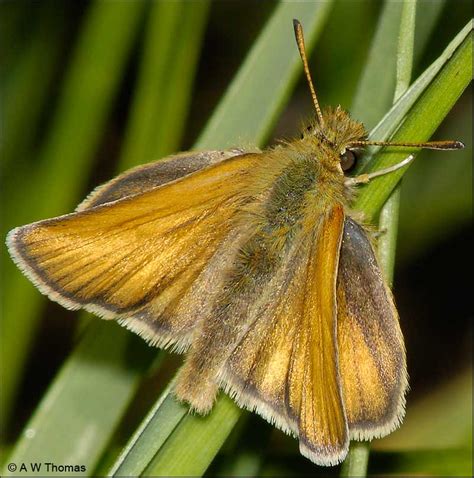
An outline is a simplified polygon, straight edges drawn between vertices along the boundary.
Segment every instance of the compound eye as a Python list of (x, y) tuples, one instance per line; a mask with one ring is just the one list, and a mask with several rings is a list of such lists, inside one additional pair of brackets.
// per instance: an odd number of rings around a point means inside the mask
[(305, 131), (301, 133), (301, 139), (303, 139), (305, 135), (311, 134), (313, 130), (313, 127), (311, 125), (307, 126), (304, 130)]
[(351, 169), (355, 164), (356, 160), (356, 156), (354, 152), (350, 150), (346, 150), (343, 154), (340, 155), (340, 161), (341, 167), (343, 171), (347, 171)]

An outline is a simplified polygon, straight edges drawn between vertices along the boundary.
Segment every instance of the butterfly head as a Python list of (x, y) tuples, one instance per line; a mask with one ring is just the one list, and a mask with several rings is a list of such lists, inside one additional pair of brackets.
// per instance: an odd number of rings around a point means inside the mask
[(323, 111), (320, 107), (309, 69), (305, 48), (302, 26), (298, 20), (293, 20), (295, 36), (298, 48), (303, 64), (303, 69), (307, 80), (316, 114), (316, 120), (304, 130), (303, 138), (311, 136), (316, 138), (320, 146), (326, 151), (329, 161), (327, 165), (332, 169), (336, 161), (336, 168), (341, 173), (349, 171), (355, 163), (357, 148), (363, 148), (369, 146), (390, 146), (410, 148), (422, 148), (442, 150), (455, 150), (464, 148), (464, 144), (459, 141), (405, 142), (382, 141), (368, 140), (366, 132), (362, 124), (352, 119), (349, 114), (340, 108), (329, 108)]
[(339, 106), (335, 108), (329, 107), (322, 111), (323, 123), (317, 118), (303, 129), (303, 138), (314, 138), (327, 151), (332, 151), (334, 154), (327, 155), (337, 161), (338, 161), (343, 172), (349, 171), (355, 166), (358, 149), (352, 147), (353, 143), (359, 143), (367, 139), (367, 133), (362, 123), (352, 119), (348, 113)]
[(294, 20), (294, 24), (295, 36), (298, 48), (303, 64), (303, 68), (308, 84), (316, 113), (314, 122), (304, 129), (303, 134), (303, 138), (310, 137), (316, 138), (320, 146), (328, 152), (333, 153), (328, 155), (329, 159), (333, 164), (329, 165), (331, 168), (335, 166), (342, 173), (349, 170), (354, 166), (356, 157), (354, 152), (351, 146), (351, 142), (360, 143), (365, 141), (367, 136), (364, 126), (360, 123), (354, 120), (339, 106), (335, 108), (328, 108), (323, 111), (320, 107), (309, 69), (305, 48), (303, 32), (302, 26), (298, 20)]

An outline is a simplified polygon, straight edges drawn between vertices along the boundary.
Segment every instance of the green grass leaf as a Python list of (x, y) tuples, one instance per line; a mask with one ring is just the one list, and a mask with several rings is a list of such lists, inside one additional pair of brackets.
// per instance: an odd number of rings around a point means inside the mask
[[(142, 363), (154, 355), (152, 349), (143, 349), (141, 338), (124, 335), (116, 336), (108, 323), (102, 322), (87, 329), (84, 338), (66, 361), (24, 430), (21, 437), (8, 461), (16, 463), (43, 463), (47, 462), (80, 464), (86, 466), (86, 475), (90, 475), (117, 425), (118, 411), (124, 411), (135, 391), (131, 384), (137, 383), (143, 372)], [(116, 339), (105, 358), (103, 352), (104, 344), (112, 336)], [(9, 474), (5, 468), (3, 475)], [(43, 469), (41, 474), (49, 474)], [(114, 328), (119, 331), (119, 325)]]
[[(6, 68), (2, 65), (4, 76), (1, 80), (2, 98), (2, 116), (4, 120), (0, 152), (1, 161), (0, 166), (2, 173), (18, 164), (24, 162), (32, 147), (35, 136), (38, 132), (41, 115), (44, 111), (53, 82), (54, 77), (58, 71), (60, 57), (63, 52), (67, 28), (70, 27), (70, 19), (65, 18), (64, 5), (56, 5), (50, 2), (46, 2), (38, 6), (37, 20), (29, 42), (22, 44), (12, 32), (3, 39), (2, 45), (9, 44), (6, 50), (15, 54), (14, 64)], [(35, 74), (41, 70), (41, 75)], [(49, 54), (44, 55), (45, 49)]]
[[(402, 7), (402, 2), (386, 1), (379, 19), (369, 55), (351, 107), (351, 112), (355, 119), (361, 120), (369, 131), (379, 121), (381, 116), (392, 103), (395, 80), (395, 74), (397, 43)], [(379, 72), (384, 72), (383, 76)]]
[[(441, 56), (409, 89), (394, 106), (377, 127), (378, 131), (393, 131), (398, 123), (393, 121), (417, 96), (416, 103), (397, 132), (393, 137), (392, 141), (407, 141), (420, 142), (428, 140), (460, 96), (471, 80), (472, 72), (472, 22), (470, 22), (456, 37)], [(406, 167), (389, 174), (375, 179), (361, 189), (355, 205), (358, 209), (363, 210), (368, 221), (372, 221), (404, 173)], [(397, 163), (407, 156), (406, 150), (396, 152), (379, 154), (370, 165), (370, 171), (374, 171)], [(444, 66), (432, 80), (429, 85), (425, 85), (426, 91), (419, 97), (420, 85), (424, 83), (428, 72), (431, 73), (434, 64), (438, 68), (444, 61)]]
[(205, 24), (209, 8), (209, 1), (193, 2), (173, 1), (175, 2), (153, 2), (149, 16), (137, 85), (118, 169), (122, 170), (157, 159), (173, 152), (179, 148), (190, 100), (193, 80)]
[(456, 139), (464, 141), (466, 145), (465, 150), (441, 154), (434, 152), (422, 151), (410, 169), (410, 173), (403, 179), (402, 191), (399, 251), (397, 258), (402, 264), (406, 264), (457, 234), (463, 228), (467, 229), (472, 223), (472, 141), (472, 92), (467, 89), (461, 98), (456, 109), (449, 114), (449, 121), (443, 124), (437, 134), (438, 138)]
[(306, 46), (310, 51), (327, 17), (332, 1), (325, 2), (281, 2), (271, 20), (264, 30), (221, 101), (197, 142), (196, 149), (213, 148), (226, 148), (240, 144), (263, 145), (291, 92), (301, 68), (301, 61), (294, 44), (292, 18), (298, 19), (304, 27)]

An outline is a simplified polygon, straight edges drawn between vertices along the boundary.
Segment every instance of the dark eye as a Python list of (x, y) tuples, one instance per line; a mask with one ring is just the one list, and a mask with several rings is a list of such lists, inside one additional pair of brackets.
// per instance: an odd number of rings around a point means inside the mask
[(340, 155), (340, 161), (341, 167), (343, 171), (347, 171), (351, 169), (355, 164), (356, 160), (356, 156), (354, 152), (350, 150), (346, 150), (343, 154)]
[(303, 139), (305, 135), (306, 134), (310, 134), (314, 128), (310, 125), (305, 128), (303, 133), (301, 133), (301, 139)]

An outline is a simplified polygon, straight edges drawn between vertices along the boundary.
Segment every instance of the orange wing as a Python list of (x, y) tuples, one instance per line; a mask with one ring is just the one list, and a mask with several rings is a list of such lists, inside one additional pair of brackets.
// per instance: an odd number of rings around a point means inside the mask
[(349, 218), (345, 220), (343, 240), (341, 248), (337, 286), (339, 362), (344, 399), (351, 439), (370, 439), (387, 435), (399, 425), (404, 415), (405, 395), (408, 386), (404, 343), (393, 298), (378, 266), (374, 252), (366, 233), (356, 222)]
[(336, 318), (336, 273), (344, 216), (341, 205), (336, 205), (325, 217), (316, 219), (314, 231), (300, 242), (296, 240), (291, 252), (265, 290), (258, 291), (258, 297), (267, 297), (254, 312), (253, 321), (231, 354), (221, 375), (221, 385), (240, 405), (258, 413), (270, 422), (287, 432), (299, 437), (301, 453), (316, 463), (326, 465), (335, 464), (344, 459), (348, 448), (348, 434), (337, 365)]
[[(8, 243), (12, 256), (17, 264), (45, 295), (71, 309), (83, 308), (106, 318), (119, 318), (125, 325), (157, 345), (164, 346), (172, 344), (181, 349), (189, 345), (190, 335), (197, 323), (199, 300), (190, 300), (189, 296), (199, 288), (212, 287), (197, 280), (201, 276), (219, 281), (219, 269), (225, 256), (217, 251), (221, 244), (232, 240), (231, 228), (234, 214), (244, 200), (241, 194), (249, 170), (258, 155), (240, 155), (195, 172), (182, 179), (154, 187), (159, 178), (157, 173), (145, 192), (136, 192), (137, 184), (133, 173), (144, 169), (133, 170), (93, 193), (82, 207), (90, 207), (75, 213), (17, 228), (9, 234)], [(121, 180), (123, 188), (114, 188)]]

